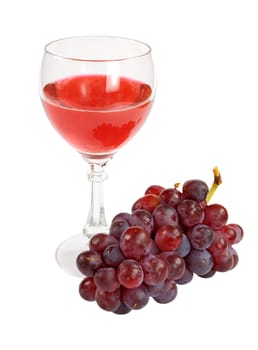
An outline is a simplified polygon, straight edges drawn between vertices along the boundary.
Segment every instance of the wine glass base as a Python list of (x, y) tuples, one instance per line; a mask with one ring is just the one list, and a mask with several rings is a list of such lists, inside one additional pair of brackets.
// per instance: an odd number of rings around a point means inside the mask
[(78, 269), (76, 265), (76, 259), (79, 254), (83, 251), (88, 249), (89, 238), (87, 238), (84, 234), (80, 233), (69, 238), (64, 241), (57, 247), (55, 256), (58, 264), (65, 272), (74, 276), (79, 277), (85, 277)]

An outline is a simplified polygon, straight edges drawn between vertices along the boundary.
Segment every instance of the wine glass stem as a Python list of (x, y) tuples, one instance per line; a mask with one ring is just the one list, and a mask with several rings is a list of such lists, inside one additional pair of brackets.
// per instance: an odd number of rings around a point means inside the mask
[(108, 227), (105, 215), (104, 201), (103, 188), (103, 182), (108, 178), (105, 172), (105, 168), (106, 162), (96, 162), (88, 160), (89, 166), (88, 176), (88, 180), (91, 184), (91, 193), (90, 206), (86, 223), (83, 228), (83, 233), (86, 237), (90, 239), (94, 234), (99, 233), (104, 233), (108, 232)]

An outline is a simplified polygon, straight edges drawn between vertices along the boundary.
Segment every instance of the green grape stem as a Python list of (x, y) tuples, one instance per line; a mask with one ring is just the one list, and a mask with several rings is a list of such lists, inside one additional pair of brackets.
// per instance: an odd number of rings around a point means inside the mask
[(213, 196), (218, 187), (222, 182), (222, 180), (220, 172), (218, 167), (217, 166), (213, 168), (213, 170), (214, 178), (213, 183), (208, 193), (206, 198), (206, 202), (209, 203), (209, 202)]

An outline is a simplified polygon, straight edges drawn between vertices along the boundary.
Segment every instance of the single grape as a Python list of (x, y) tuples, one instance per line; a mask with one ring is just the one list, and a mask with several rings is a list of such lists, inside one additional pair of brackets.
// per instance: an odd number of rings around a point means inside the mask
[(118, 220), (118, 219), (110, 224), (109, 234), (113, 236), (117, 239), (119, 240), (122, 233), (130, 226), (128, 222), (122, 219)]
[(182, 241), (178, 248), (175, 251), (179, 256), (184, 257), (189, 254), (189, 253), (191, 249), (191, 245), (187, 236), (183, 232), (182, 237)]
[(121, 302), (120, 306), (114, 311), (113, 312), (113, 313), (122, 315), (123, 314), (127, 314), (133, 309), (131, 309), (122, 302)]
[(177, 295), (177, 286), (175, 282), (171, 280), (165, 280), (163, 288), (160, 293), (153, 298), (156, 302), (163, 304), (169, 303), (175, 299)]
[(208, 273), (213, 267), (213, 257), (208, 250), (200, 250), (192, 249), (188, 255), (186, 256), (185, 261), (188, 269), (194, 273), (198, 274), (199, 275), (204, 275)]
[(112, 235), (111, 235), (104, 233), (100, 233), (93, 235), (89, 242), (89, 246), (91, 251), (101, 252), (102, 253), (107, 246), (111, 244), (118, 244), (118, 240)]
[(96, 295), (96, 301), (100, 308), (104, 309), (102, 310), (113, 312), (118, 309), (121, 304), (121, 295), (120, 288), (118, 288), (118, 289), (112, 292), (98, 290), (97, 288)]
[(76, 264), (80, 272), (85, 275), (89, 277), (94, 275), (94, 274), (103, 264), (102, 258), (100, 253), (93, 251), (88, 250), (79, 254), (76, 260)]
[(113, 217), (111, 224), (115, 222), (116, 221), (125, 221), (129, 224), (130, 224), (131, 214), (126, 212), (121, 212), (119, 213)]
[(212, 243), (208, 248), (209, 252), (211, 252), (212, 255), (217, 255), (222, 254), (228, 249), (229, 245), (228, 241), (227, 240), (220, 231), (214, 231), (214, 239)]
[(194, 276), (192, 271), (190, 271), (186, 266), (183, 276), (175, 281), (178, 284), (183, 285), (188, 283), (192, 281), (193, 277)]
[(160, 194), (164, 189), (165, 188), (159, 185), (152, 185), (150, 186), (146, 189), (145, 194), (154, 194), (158, 196), (160, 195)]
[(149, 293), (147, 287), (143, 285), (140, 285), (139, 287), (131, 289), (124, 288), (123, 290), (122, 299), (123, 303), (129, 308), (134, 310), (138, 310), (146, 306), (149, 301)]
[(162, 282), (167, 278), (168, 272), (168, 263), (158, 255), (149, 254), (147, 255), (141, 259), (140, 263), (144, 273), (144, 283), (148, 285), (154, 285), (158, 284)]
[(156, 233), (155, 238), (155, 242), (158, 248), (162, 251), (169, 251), (178, 249), (182, 241), (182, 231), (180, 227), (179, 226), (167, 225), (169, 226), (164, 226), (160, 227)]
[(234, 266), (235, 262), (235, 258), (233, 255), (233, 251), (229, 249), (225, 249), (223, 253), (218, 254), (214, 254), (212, 255), (214, 263), (213, 269), (216, 271), (223, 272), (225, 272), (231, 270)]
[(97, 288), (94, 282), (94, 281), (93, 277), (85, 277), (81, 282), (79, 286), (79, 293), (82, 298), (88, 301), (95, 301), (95, 295)]
[(176, 207), (184, 197), (183, 198), (183, 194), (180, 191), (175, 188), (166, 188), (168, 189), (164, 189), (160, 194), (160, 200), (161, 204), (164, 204)]
[(131, 215), (131, 225), (136, 226), (140, 226), (144, 228), (146, 232), (148, 232), (150, 236), (154, 228), (154, 220), (152, 215), (149, 211), (141, 209), (136, 209), (138, 210), (134, 210)]
[(114, 244), (107, 246), (103, 252), (102, 255), (103, 262), (108, 266), (113, 267), (117, 267), (125, 258), (121, 251), (120, 247), (118, 245)]
[(189, 199), (184, 199), (178, 204), (177, 208), (178, 216), (179, 214), (180, 223), (184, 226), (188, 228), (203, 222), (205, 216), (204, 211), (197, 201)]
[(241, 226), (236, 224), (228, 224), (221, 228), (221, 231), (224, 237), (232, 244), (236, 244), (240, 242), (242, 240), (243, 236), (243, 230)]
[(157, 230), (161, 227), (163, 226), (174, 225), (174, 226), (178, 224), (178, 216), (177, 212), (175, 208), (164, 204), (161, 204), (154, 209), (152, 214), (154, 219), (155, 226), (155, 230)]
[(149, 296), (154, 297), (160, 294), (164, 287), (164, 285), (165, 281), (164, 281), (160, 283), (155, 285), (146, 285), (148, 284), (144, 285), (147, 287), (149, 294)]
[(125, 256), (127, 258), (131, 258), (136, 260), (140, 260), (143, 256), (149, 253), (152, 247), (152, 240), (150, 236), (142, 227), (138, 226), (132, 226), (128, 228), (122, 233), (122, 234), (120, 238), (120, 248), (122, 252)]
[(98, 269), (94, 275), (94, 282), (98, 289), (98, 290), (112, 292), (116, 290), (120, 287), (120, 284), (117, 277), (116, 270), (115, 268), (111, 267), (105, 267)]
[(160, 204), (160, 197), (154, 194), (147, 194), (142, 197), (141, 197), (134, 203), (132, 207), (132, 211), (139, 209), (147, 210), (148, 211), (152, 213), (155, 208)]
[(188, 230), (187, 235), (191, 244), (191, 246), (195, 249), (200, 249), (198, 250), (206, 249), (211, 245), (214, 240), (214, 233), (211, 227), (203, 224), (197, 224)]
[(190, 199), (194, 200), (198, 202), (201, 202), (205, 200), (207, 195), (209, 191), (209, 189), (207, 185), (204, 181), (200, 180), (197, 180), (193, 179), (195, 180), (190, 180), (186, 181), (183, 185), (183, 191), (184, 197)]
[(167, 262), (168, 266), (168, 270), (167, 279), (175, 281), (174, 280), (180, 279), (184, 275), (185, 269), (186, 268), (184, 259), (176, 253), (174, 252), (162, 252), (158, 255), (162, 258)]
[(217, 204), (210, 204), (212, 205), (207, 205), (205, 209), (205, 218), (203, 223), (207, 225), (212, 227), (214, 230), (218, 230), (222, 228), (222, 227), (226, 225), (228, 218), (228, 214), (226, 208), (221, 205)]
[(120, 283), (125, 287), (130, 289), (131, 288), (135, 288), (141, 285), (143, 281), (144, 277), (144, 273), (140, 263), (132, 259), (127, 259), (123, 261), (122, 261), (118, 267), (117, 270), (117, 277)]

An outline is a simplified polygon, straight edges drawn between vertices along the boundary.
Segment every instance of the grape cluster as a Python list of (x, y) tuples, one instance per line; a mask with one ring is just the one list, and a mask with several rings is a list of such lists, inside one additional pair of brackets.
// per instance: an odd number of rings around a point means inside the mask
[(145, 192), (132, 206), (131, 213), (121, 212), (114, 217), (110, 226), (109, 234), (99, 233), (93, 236), (89, 243), (89, 249), (80, 253), (77, 258), (77, 266), (81, 273), (87, 276), (80, 282), (79, 291), (81, 297), (88, 301), (95, 301), (102, 309), (119, 314), (125, 314), (131, 311), (143, 308), (149, 301), (151, 297), (158, 303), (165, 304), (174, 300), (177, 295), (178, 285), (186, 284), (192, 280), (194, 274), (204, 278), (212, 277), (216, 272), (224, 272), (232, 269), (238, 264), (238, 255), (233, 246), (243, 238), (243, 229), (238, 224), (228, 224), (228, 211), (221, 204), (208, 204), (206, 200), (209, 189), (205, 182), (195, 179), (184, 182), (181, 192), (176, 184), (174, 188), (166, 188), (156, 185), (150, 186)]

